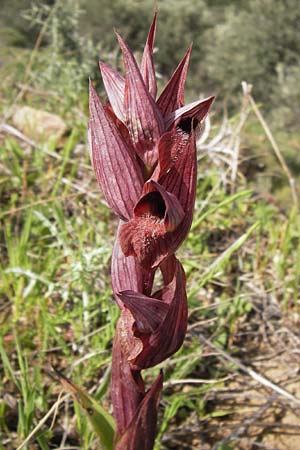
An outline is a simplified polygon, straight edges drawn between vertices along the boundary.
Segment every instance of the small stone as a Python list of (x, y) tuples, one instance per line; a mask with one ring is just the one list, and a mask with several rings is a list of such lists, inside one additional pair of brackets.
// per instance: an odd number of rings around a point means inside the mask
[(38, 141), (46, 141), (50, 139), (57, 141), (59, 141), (65, 133), (67, 129), (66, 123), (64, 121), (60, 116), (41, 110), (26, 106), (23, 106), (16, 109), (12, 119), (13, 125), (25, 135), (31, 139)]

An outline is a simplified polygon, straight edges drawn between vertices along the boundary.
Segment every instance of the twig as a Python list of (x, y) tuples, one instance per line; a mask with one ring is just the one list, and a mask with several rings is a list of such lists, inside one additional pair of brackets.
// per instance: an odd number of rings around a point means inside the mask
[(53, 416), (51, 424), (49, 429), (52, 430), (54, 426), (58, 412), (59, 407), (61, 398), (63, 397), (63, 391), (61, 391), (59, 395), (58, 399), (55, 404), (56, 404), (56, 406)]
[(251, 94), (251, 90), (252, 86), (243, 81), (242, 85), (245, 97), (248, 98), (253, 110), (261, 124), (271, 144), (275, 154), (285, 174), (288, 179), (290, 185), (292, 197), (293, 202), (298, 210), (298, 200), (296, 188), (295, 181), (289, 169), (270, 129), (260, 111), (256, 103)]
[(38, 148), (38, 144), (34, 141), (30, 139), (14, 127), (5, 123), (1, 123), (0, 126), (0, 131), (6, 132), (7, 133), (23, 141), (32, 147)]
[(193, 385), (202, 384), (216, 384), (221, 383), (225, 381), (233, 379), (232, 378), (232, 376), (229, 376), (219, 379), (176, 379), (168, 381), (164, 383), (164, 388), (165, 388), (176, 385), (189, 384), (195, 384)]
[(62, 102), (64, 100), (63, 97), (54, 92), (49, 90), (47, 91), (40, 90), (36, 88), (34, 88), (28, 85), (20, 84), (22, 83), (18, 83), (16, 84), (19, 89), (23, 89), (26, 91), (28, 91), (37, 95), (41, 97), (50, 97), (48, 96), (55, 97), (58, 101)]
[[(16, 128), (8, 124), (3, 122), (4, 123), (0, 123), (0, 132), (2, 131), (3, 132), (11, 135), (15, 137), (31, 147), (38, 149), (40, 149), (40, 145), (36, 142), (33, 140), (29, 138)], [(48, 155), (58, 160), (62, 159), (61, 155), (52, 151), (45, 149), (42, 150)]]
[(71, 446), (64, 446), (62, 447), (58, 447), (57, 450), (81, 450), (82, 448), (83, 447)]
[(244, 420), (243, 425), (240, 426), (235, 430), (228, 436), (216, 444), (214, 446), (212, 450), (218, 450), (219, 447), (235, 439), (239, 438), (240, 435), (245, 435), (246, 430), (258, 419), (262, 416), (269, 407), (273, 400), (274, 399), (269, 399), (266, 403), (259, 408), (253, 415), (248, 418)]
[[(30, 146), (39, 150), (41, 150), (46, 154), (54, 158), (59, 161), (63, 159), (61, 155), (57, 152), (51, 151), (46, 148), (41, 148), (40, 144), (29, 138), (21, 132), (16, 128), (8, 124), (3, 122), (4, 123), (0, 123), (0, 132), (2, 131), (3, 132), (11, 135), (19, 139)], [(80, 162), (80, 166), (85, 169), (91, 171), (91, 167), (90, 166)], [(69, 160), (68, 163), (71, 164), (76, 164), (78, 167), (78, 161), (74, 159), (75, 160)], [(64, 178), (61, 180), (66, 183)], [(69, 180), (68, 183), (70, 184)]]
[(14, 100), (9, 110), (5, 115), (4, 122), (11, 114), (13, 108), (23, 96), (26, 90), (27, 84), (32, 66), (36, 56), (39, 49), (48, 26), (50, 20), (59, 6), (61, 0), (57, 0), (54, 4), (48, 16), (44, 22), (39, 33), (25, 70), (21, 89)]
[(70, 376), (73, 369), (80, 364), (85, 361), (89, 359), (102, 354), (106, 354), (108, 352), (105, 350), (102, 350), (98, 351), (94, 351), (84, 355), (84, 356), (73, 362), (70, 366), (69, 373), (68, 371), (68, 376)]
[(37, 425), (26, 438), (22, 443), (16, 450), (21, 450), (27, 444), (40, 428), (44, 425), (47, 420), (53, 413), (57, 411), (58, 406), (69, 398), (70, 394), (67, 394), (62, 397), (59, 398), (50, 409), (46, 415), (41, 419)]
[[(59, 201), (83, 195), (88, 193), (84, 192), (76, 192), (76, 193), (65, 195), (58, 196), (40, 200), (15, 208), (13, 208), (7, 211), (5, 211), (0, 215), (0, 219), (8, 215), (13, 215), (23, 210), (28, 209), (35, 206), (48, 203), (50, 202)], [(98, 192), (96, 191), (91, 191), (94, 192)]]
[(261, 448), (267, 450), (279, 450), (278, 447), (272, 447), (268, 445), (261, 442), (255, 441), (253, 441), (247, 438), (238, 438), (238, 441), (241, 442), (245, 442), (245, 443), (250, 445), (249, 449), (250, 448)]
[(239, 120), (231, 136), (228, 144), (229, 148), (233, 149), (232, 161), (231, 182), (231, 193), (232, 195), (235, 191), (237, 174), (238, 172), (239, 159), (240, 141), (240, 136), (242, 129), (244, 126), (249, 114), (249, 100), (247, 96), (244, 96), (242, 102), (241, 110), (240, 111)]
[(231, 356), (211, 342), (210, 340), (205, 338), (202, 336), (197, 334), (197, 336), (201, 342), (207, 345), (213, 349), (218, 351), (221, 356), (225, 359), (238, 367), (241, 371), (245, 373), (252, 378), (257, 382), (270, 389), (280, 395), (286, 398), (298, 406), (300, 406), (300, 400), (289, 392), (287, 391), (253, 370), (253, 369), (249, 368), (242, 363), (237, 359)]

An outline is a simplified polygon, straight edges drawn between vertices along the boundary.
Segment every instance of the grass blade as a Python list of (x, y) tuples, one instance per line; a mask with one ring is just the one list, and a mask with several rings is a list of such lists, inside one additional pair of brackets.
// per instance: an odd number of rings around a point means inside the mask
[(113, 450), (115, 434), (115, 422), (111, 415), (86, 392), (81, 388), (73, 383), (59, 372), (55, 371), (55, 374), (67, 392), (71, 394), (75, 401), (77, 401), (84, 412), (88, 417), (93, 429), (99, 438), (103, 449), (106, 450)]

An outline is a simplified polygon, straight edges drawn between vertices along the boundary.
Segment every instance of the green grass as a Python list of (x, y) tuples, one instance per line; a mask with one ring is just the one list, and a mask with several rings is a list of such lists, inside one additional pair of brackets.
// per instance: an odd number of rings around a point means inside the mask
[[(48, 401), (53, 397), (51, 384), (43, 370), (48, 363), (72, 374), (73, 381), (81, 383), (82, 377), (101, 377), (110, 361), (111, 343), (118, 312), (112, 300), (109, 276), (109, 262), (113, 240), (113, 228), (109, 211), (97, 198), (91, 202), (87, 194), (78, 196), (76, 190), (60, 182), (66, 171), (71, 184), (81, 164), (76, 167), (71, 155), (76, 147), (78, 132), (73, 131), (60, 153), (60, 159), (49, 158), (42, 149), (24, 150), (15, 141), (7, 140), (1, 147), (2, 161), (9, 175), (1, 178), (1, 197), (4, 201), (2, 208), (1, 239), (0, 294), (3, 300), (1, 314), (1, 346), (5, 375), (2, 389), (6, 389), (8, 380), (12, 380), (14, 393), (18, 399), (18, 411), (17, 438), (12, 438), (14, 443), (22, 440), (47, 410)], [(46, 438), (39, 437), (39, 444), (43, 448), (49, 448), (40, 442)], [(20, 211), (13, 210), (21, 205), (24, 209)], [(15, 353), (17, 359), (10, 360)], [(2, 416), (2, 423), (5, 428), (5, 421)], [(90, 178), (91, 173), (84, 170)], [(46, 435), (51, 436), (50, 429)]]
[[(76, 146), (83, 136), (75, 128), (55, 159), (41, 149), (24, 149), (15, 141), (8, 139), (1, 146), (2, 162), (7, 172), (1, 179), (2, 216), (1, 237), (0, 295), (2, 299), (1, 320), (2, 391), (8, 391), (17, 404), (12, 408), (3, 399), (1, 406), (1, 428), (8, 441), (7, 448), (14, 448), (22, 442), (47, 411), (60, 392), (60, 386), (49, 378), (45, 369), (51, 364), (69, 376), (73, 382), (93, 391), (93, 395), (111, 410), (107, 389), (100, 389), (101, 381), (110, 363), (111, 345), (118, 313), (112, 299), (109, 275), (109, 264), (116, 226), (116, 221), (102, 201), (89, 166), (86, 147), (82, 148), (82, 155), (75, 154)], [(297, 296), (299, 291), (300, 217), (294, 212), (278, 221), (278, 208), (261, 201), (255, 203), (251, 191), (243, 190), (232, 196), (219, 187), (206, 205), (205, 200), (217, 181), (215, 172), (210, 168), (206, 173), (205, 190), (201, 174), (192, 231), (179, 254), (188, 276), (188, 295), (191, 312), (190, 324), (200, 321), (208, 322), (204, 329), (213, 335), (213, 342), (226, 349), (240, 319), (251, 312), (251, 297), (247, 284), (240, 279), (244, 275), (264, 274), (271, 269), (272, 275), (265, 279), (268, 292), (280, 293), (285, 309), (297, 307)], [(207, 365), (199, 341), (189, 334), (184, 347), (166, 364), (166, 382), (179, 379), (204, 377), (208, 383), (181, 393), (178, 388), (168, 389), (163, 398), (164, 411), (161, 419), (156, 449), (165, 448), (162, 438), (163, 434), (172, 428), (175, 420), (185, 421), (193, 411), (203, 420), (225, 414), (221, 409), (208, 413), (203, 399), (208, 391), (224, 384), (222, 380), (228, 373), (226, 366)], [(95, 438), (84, 416), (76, 406), (69, 405), (69, 415), (77, 414), (77, 427), (76, 438), (83, 449), (91, 449)], [(56, 434), (49, 421), (33, 439), (41, 449), (50, 449)], [(85, 193), (77, 193), (77, 184), (88, 185)], [(7, 418), (12, 409), (16, 415), (14, 425)], [(154, 369), (148, 373), (150, 381), (158, 369)], [(66, 412), (62, 409), (58, 414), (61, 421)], [(219, 385), (208, 381), (212, 379), (220, 379)], [(66, 176), (70, 183), (64, 184), (62, 178)], [(216, 308), (211, 307), (212, 303), (218, 303)]]

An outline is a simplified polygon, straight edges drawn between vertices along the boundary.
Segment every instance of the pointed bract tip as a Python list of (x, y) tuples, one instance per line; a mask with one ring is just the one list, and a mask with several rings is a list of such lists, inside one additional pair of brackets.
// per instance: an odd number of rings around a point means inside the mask
[(153, 49), (154, 43), (156, 31), (157, 17), (158, 14), (157, 7), (155, 11), (154, 10), (154, 15), (152, 23), (151, 23), (147, 39), (147, 43), (149, 46), (152, 53)]
[(188, 71), (188, 67), (190, 59), (191, 54), (193, 47), (193, 42), (191, 42), (187, 49), (183, 58), (182, 57), (181, 63), (186, 64), (187, 64), (187, 66), (186, 70)]
[(126, 45), (124, 40), (116, 28), (114, 28), (114, 32), (118, 42), (122, 50), (122, 47), (123, 45), (127, 46)]
[(125, 41), (120, 34), (115, 28), (114, 31), (114, 32), (120, 45), (124, 45), (123, 46), (127, 47), (127, 45)]
[(123, 59), (125, 66), (126, 64), (126, 56), (129, 54), (133, 56), (132, 52), (125, 40), (122, 37), (115, 29), (115, 32), (118, 42), (123, 54)]
[(93, 80), (89, 77), (89, 90), (90, 96), (96, 96), (98, 97), (97, 91), (96, 91)]
[(209, 110), (214, 101), (216, 97), (217, 96), (211, 95), (213, 96), (210, 96), (206, 99), (207, 101), (208, 106), (209, 104), (208, 109)]
[(192, 48), (192, 44), (190, 44), (181, 60), (175, 70), (160, 96), (157, 103), (160, 109), (166, 117), (171, 113), (184, 105), (184, 90)]

